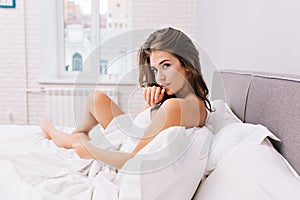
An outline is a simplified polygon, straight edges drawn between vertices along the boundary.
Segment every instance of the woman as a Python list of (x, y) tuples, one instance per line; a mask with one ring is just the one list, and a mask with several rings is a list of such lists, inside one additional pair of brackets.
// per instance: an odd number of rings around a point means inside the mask
[(48, 138), (53, 140), (57, 146), (68, 148), (73, 148), (81, 158), (91, 158), (96, 159), (118, 169), (122, 168), (123, 165), (149, 143), (163, 130), (173, 126), (183, 126), (187, 128), (196, 127), (201, 127), (205, 125), (207, 110), (211, 111), (211, 105), (207, 98), (208, 90), (201, 73), (198, 51), (195, 47), (190, 38), (180, 31), (172, 28), (164, 28), (151, 34), (139, 51), (139, 67), (140, 73), (139, 80), (141, 86), (149, 86), (144, 88), (143, 93), (146, 104), (141, 114), (151, 112), (151, 121), (149, 125), (145, 130), (144, 134), (134, 149), (131, 153), (127, 153), (119, 151), (111, 151), (95, 147), (89, 141), (88, 133), (95, 125), (100, 124), (104, 129), (111, 123), (112, 119), (124, 113), (108, 96), (98, 90), (88, 96), (85, 115), (83, 122), (71, 135), (56, 130), (53, 124), (47, 119), (41, 120), (40, 127)]

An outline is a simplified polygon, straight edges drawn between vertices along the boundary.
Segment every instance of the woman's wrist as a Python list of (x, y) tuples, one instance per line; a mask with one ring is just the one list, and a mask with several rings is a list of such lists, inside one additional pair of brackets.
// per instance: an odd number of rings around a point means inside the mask
[(155, 104), (151, 107), (151, 111), (154, 110), (159, 109), (161, 107), (162, 103), (163, 102), (158, 102), (160, 103)]

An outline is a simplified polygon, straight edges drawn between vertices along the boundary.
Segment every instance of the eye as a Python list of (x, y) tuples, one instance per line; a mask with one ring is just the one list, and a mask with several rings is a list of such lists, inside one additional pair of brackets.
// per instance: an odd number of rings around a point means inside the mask
[(164, 63), (166, 64), (163, 64), (162, 68), (165, 69), (166, 69), (171, 66), (169, 65), (171, 64)]

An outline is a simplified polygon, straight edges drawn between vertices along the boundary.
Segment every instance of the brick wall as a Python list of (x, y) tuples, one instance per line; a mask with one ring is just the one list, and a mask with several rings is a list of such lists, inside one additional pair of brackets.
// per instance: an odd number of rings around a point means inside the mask
[[(0, 8), (0, 22), (1, 26), (0, 33), (0, 67), (1, 71), (0, 76), (0, 95), (1, 99), (0, 104), (0, 124), (37, 124), (40, 118), (45, 115), (45, 103), (43, 93), (38, 92), (39, 87), (73, 87), (69, 85), (53, 85), (45, 84), (41, 85), (38, 81), (41, 73), (41, 59), (40, 24), (40, 0), (28, 0), (24, 1), (16, 1), (16, 9), (4, 9)], [(171, 26), (181, 29), (193, 38), (196, 33), (195, 27), (196, 21), (196, 0), (190, 0), (185, 1), (175, 0), (170, 0), (162, 1), (154, 0), (150, 1), (140, 0), (132, 0), (132, 11), (131, 15), (132, 19), (132, 28), (151, 27), (160, 27)], [(119, 101), (120, 105), (124, 111), (137, 112), (141, 104), (135, 103), (143, 98), (139, 97), (140, 89), (133, 93), (137, 86), (122, 86), (119, 90)]]
[[(26, 123), (26, 61), (26, 57), (25, 42), (24, 38), (25, 34), (24, 19), (24, 14), (23, 1), (18, 1), (17, 7), (14, 9), (4, 9), (0, 8), (0, 22), (1, 26), (0, 33), (0, 67), (1, 71), (0, 76), (0, 88), (1, 86), (0, 95), (1, 99), (0, 108), (0, 123), (7, 123), (11, 122), (16, 123)], [(11, 113), (11, 116), (8, 114)]]
[[(25, 13), (26, 41), (27, 68), (27, 90), (36, 89), (40, 87), (38, 80), (40, 78), (41, 62), (41, 50), (40, 27), (40, 3), (44, 1), (36, 0), (26, 0), (25, 7)], [(30, 124), (37, 124), (41, 117), (45, 115), (45, 105), (44, 96), (40, 94), (27, 92), (27, 106), (28, 110), (27, 123)]]
[(172, 26), (171, 27), (177, 28), (183, 31), (191, 37), (195, 39), (196, 31), (196, 20), (197, 12), (196, 8), (197, 0), (163, 0), (165, 1), (159, 0), (153, 0), (149, 1), (141, 0), (132, 0), (132, 28), (150, 27), (159, 28)]

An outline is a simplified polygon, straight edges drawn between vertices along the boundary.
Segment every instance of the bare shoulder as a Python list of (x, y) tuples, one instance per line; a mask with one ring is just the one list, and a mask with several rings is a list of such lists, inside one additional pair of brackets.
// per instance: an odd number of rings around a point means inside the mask
[(185, 127), (190, 128), (188, 127), (202, 126), (205, 124), (206, 116), (206, 112), (205, 103), (201, 100), (195, 96), (191, 96), (189, 97), (184, 99), (180, 98), (172, 98), (167, 100), (163, 103), (162, 107), (168, 115), (175, 115), (181, 118), (181, 122)]
[(169, 111), (180, 109), (181, 109), (181, 104), (184, 104), (185, 102), (185, 100), (184, 99), (176, 98), (169, 98), (171, 99), (167, 99), (162, 105), (162, 108)]
[(179, 109), (185, 111), (187, 108), (189, 112), (189, 109), (194, 110), (194, 109), (198, 110), (202, 105), (205, 106), (205, 105), (200, 102), (203, 102), (196, 97), (194, 96), (190, 96), (192, 97), (184, 98), (171, 98), (166, 100), (162, 105), (162, 107), (165, 109), (169, 109), (171, 110), (175, 109), (175, 110)]

